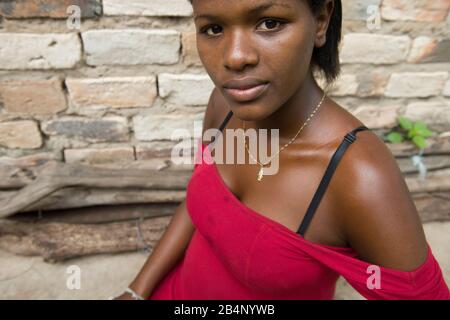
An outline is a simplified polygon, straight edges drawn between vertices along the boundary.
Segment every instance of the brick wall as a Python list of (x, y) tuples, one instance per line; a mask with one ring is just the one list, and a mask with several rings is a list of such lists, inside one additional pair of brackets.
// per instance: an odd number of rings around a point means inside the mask
[[(30, 156), (40, 159), (58, 159), (69, 162), (122, 161), (140, 160), (159, 154), (166, 154), (174, 144), (170, 139), (173, 128), (193, 129), (193, 120), (201, 120), (213, 85), (202, 66), (196, 52), (195, 31), (192, 20), (192, 9), (187, 0), (70, 0), (18, 0), (0, 2), (0, 157), (16, 158)], [(341, 50), (342, 74), (333, 91), (334, 98), (372, 128), (384, 132), (394, 125), (396, 116), (401, 114), (428, 122), (431, 128), (446, 137), (450, 131), (450, 29), (449, 0), (424, 1), (386, 0), (344, 0), (344, 36)], [(67, 6), (77, 4), (81, 9), (80, 29), (71, 29), (73, 20), (67, 20)]]
[[(196, 53), (195, 35), (190, 4), (184, 0), (0, 0), (0, 211), (12, 203), (19, 189), (36, 180), (36, 167), (53, 160), (71, 163), (148, 168), (140, 163), (167, 156), (175, 142), (171, 141), (172, 130), (182, 128), (192, 130), (194, 120), (202, 120), (206, 104), (213, 86), (205, 72)], [(425, 160), (430, 173), (425, 183), (417, 179), (417, 170), (408, 158), (417, 151), (408, 146), (399, 146), (393, 150), (423, 221), (449, 220), (450, 174), (450, 29), (449, 0), (344, 0), (344, 35), (341, 51), (342, 73), (333, 90), (333, 97), (377, 133), (383, 133), (393, 126), (399, 114), (426, 121), (440, 136), (427, 152)], [(131, 243), (135, 229), (135, 222), (103, 226), (103, 230), (125, 230), (126, 240), (116, 238), (117, 248), (108, 241), (99, 241), (98, 232), (84, 233), (86, 222), (105, 222), (148, 216), (172, 213), (173, 207), (131, 207), (127, 211), (101, 210), (97, 206), (85, 215), (75, 211), (68, 215), (46, 213), (47, 221), (69, 222), (47, 233), (41, 228), (20, 226), (16, 238), (7, 226), (0, 235), (0, 247), (15, 253), (29, 255), (38, 243), (37, 252), (53, 259), (62, 250), (69, 256), (67, 243), (83, 244), (82, 253), (108, 253), (125, 251), (119, 244)], [(68, 188), (55, 193), (28, 209), (39, 210), (40, 219), (44, 210), (63, 209), (105, 204), (116, 205), (127, 203), (180, 202), (185, 194), (164, 190), (164, 194), (133, 188), (122, 190), (91, 190)], [(140, 226), (149, 241), (160, 238), (161, 222), (154, 222), (155, 228)], [(81, 22), (79, 30), (75, 19), (67, 19), (68, 7), (75, 4), (80, 8)], [(337, 298), (361, 298), (338, 283)], [(13, 289), (13, 297), (22, 296), (20, 282), (4, 283)], [(436, 244), (445, 243), (443, 234), (428, 228)], [(26, 293), (46, 297), (42, 287), (38, 293), (26, 282)], [(143, 248), (144, 242), (136, 240), (136, 248)], [(97, 288), (105, 288), (104, 283), (96, 283)], [(141, 239), (139, 228), (136, 239)], [(33, 244), (31, 251), (27, 244)]]

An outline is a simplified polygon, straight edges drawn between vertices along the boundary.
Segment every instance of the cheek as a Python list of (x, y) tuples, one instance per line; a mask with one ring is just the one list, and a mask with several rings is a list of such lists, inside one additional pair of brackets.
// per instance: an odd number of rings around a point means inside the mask
[(222, 65), (222, 62), (218, 60), (219, 56), (217, 55), (217, 51), (209, 45), (202, 44), (202, 41), (197, 41), (197, 49), (199, 57), (205, 70), (210, 77), (213, 83), (217, 85), (216, 76), (221, 73), (219, 69)]
[[(274, 43), (267, 46), (268, 49), (265, 54), (268, 61), (273, 61), (272, 63), (276, 64), (278, 70), (283, 71), (286, 76), (290, 75), (295, 77), (299, 73), (307, 72), (310, 64), (314, 43), (308, 33), (302, 32), (301, 28), (292, 28), (291, 31)], [(293, 72), (294, 69), (297, 72)]]
[(203, 64), (212, 63), (208, 61), (210, 60), (210, 56), (212, 56), (211, 50), (211, 46), (206, 44), (200, 37), (201, 37), (201, 35), (197, 35), (196, 42), (197, 52), (199, 56), (199, 57)]
[(313, 47), (313, 43), (306, 37), (301, 37), (297, 36), (286, 39), (277, 42), (277, 45), (272, 46), (270, 50), (265, 51), (263, 60), (267, 63), (268, 67), (271, 71), (274, 83), (278, 92), (286, 92), (287, 95), (292, 94), (302, 83), (307, 75), (311, 61)]

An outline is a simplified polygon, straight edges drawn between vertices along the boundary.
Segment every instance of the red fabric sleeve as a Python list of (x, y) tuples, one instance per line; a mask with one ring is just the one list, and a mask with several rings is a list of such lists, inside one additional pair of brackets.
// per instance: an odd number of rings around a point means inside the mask
[(312, 249), (306, 248), (309, 252), (308, 253), (343, 276), (353, 288), (359, 292), (365, 298), (371, 300), (377, 299), (386, 300), (450, 300), (450, 291), (444, 279), (441, 269), (432, 252), (430, 245), (428, 244), (428, 255), (426, 261), (420, 266), (412, 271), (405, 271), (379, 266), (379, 287), (374, 286), (374, 278), (376, 266), (364, 261), (318, 246), (311, 246)]

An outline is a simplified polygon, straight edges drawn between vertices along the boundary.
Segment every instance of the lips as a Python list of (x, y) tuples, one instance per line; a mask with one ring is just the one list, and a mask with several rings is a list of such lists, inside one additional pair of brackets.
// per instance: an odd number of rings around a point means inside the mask
[(255, 78), (246, 78), (244, 79), (236, 80), (232, 80), (225, 83), (224, 88), (229, 96), (237, 101), (242, 102), (254, 100), (264, 93), (267, 89), (270, 83), (261, 79)]
[(229, 89), (227, 88), (225, 89), (229, 96), (230, 96), (237, 101), (242, 102), (250, 101), (255, 99), (257, 98), (264, 93), (269, 85), (269, 83), (265, 83), (267, 84), (262, 84), (251, 88), (245, 89)]

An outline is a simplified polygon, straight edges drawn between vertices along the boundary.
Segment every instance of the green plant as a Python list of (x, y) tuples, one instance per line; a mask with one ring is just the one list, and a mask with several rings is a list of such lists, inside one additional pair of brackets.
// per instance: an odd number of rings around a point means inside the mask
[(420, 121), (414, 122), (403, 116), (397, 117), (398, 124), (393, 130), (386, 135), (387, 140), (392, 143), (399, 143), (405, 140), (409, 140), (413, 143), (420, 149), (424, 149), (426, 146), (426, 138), (431, 136), (436, 132), (429, 130), (424, 122)]

